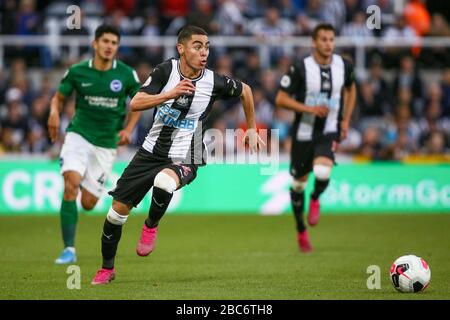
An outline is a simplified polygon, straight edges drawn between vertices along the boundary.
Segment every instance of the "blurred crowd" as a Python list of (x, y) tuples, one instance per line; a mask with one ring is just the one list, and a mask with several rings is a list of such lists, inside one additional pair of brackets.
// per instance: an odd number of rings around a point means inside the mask
[[(2, 35), (23, 35), (52, 34), (92, 36), (96, 26), (105, 21), (117, 26), (123, 35), (163, 36), (174, 35), (184, 24), (193, 24), (203, 27), (212, 35), (265, 37), (270, 36), (308, 36), (318, 22), (332, 22), (340, 36), (371, 38), (417, 38), (429, 36), (450, 37), (449, 18), (434, 7), (432, 1), (406, 1), (401, 13), (395, 11), (394, 0), (265, 0), (149, 0), (94, 0), (66, 1), (5, 0), (1, 2), (0, 31)], [(445, 155), (450, 149), (450, 48), (426, 48), (414, 47), (405, 49), (393, 48), (378, 48), (367, 50), (365, 72), (357, 74), (358, 97), (349, 137), (340, 146), (339, 153), (371, 160), (401, 160), (412, 155)], [(68, 65), (91, 55), (89, 48), (82, 49), (78, 58), (70, 58), (66, 47), (59, 56), (52, 56), (47, 48), (36, 46), (6, 46), (3, 51), (5, 66), (0, 72), (0, 153), (44, 153), (57, 154), (58, 144), (54, 147), (48, 139), (46, 125), (50, 102), (63, 72)], [(279, 80), (296, 57), (307, 53), (306, 49), (290, 51), (282, 47), (273, 47), (270, 52), (270, 67), (263, 66), (258, 48), (212, 48), (208, 67), (246, 82), (253, 87), (258, 129), (279, 129), (280, 151), (287, 153), (290, 147), (290, 129), (294, 113), (273, 107)], [(163, 48), (155, 46), (137, 48), (121, 46), (118, 57), (135, 68), (142, 82), (146, 80), (153, 67), (164, 60)], [(245, 119), (239, 101), (216, 102), (207, 125), (220, 130), (239, 128), (245, 129)], [(152, 123), (153, 110), (145, 111), (134, 133), (132, 148), (140, 145)], [(68, 30), (66, 26), (67, 8), (71, 4), (78, 4), (82, 10), (81, 29)], [(381, 29), (370, 30), (366, 25), (366, 7), (377, 4), (381, 11)], [(69, 99), (62, 112), (61, 129), (63, 133), (75, 111), (74, 99)], [(238, 152), (238, 145), (223, 141), (226, 152)], [(352, 60), (355, 53), (352, 48), (337, 51)]]

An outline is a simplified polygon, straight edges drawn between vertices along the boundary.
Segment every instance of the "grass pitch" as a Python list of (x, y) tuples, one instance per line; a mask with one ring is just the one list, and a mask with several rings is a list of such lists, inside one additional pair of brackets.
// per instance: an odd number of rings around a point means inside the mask
[[(309, 229), (314, 250), (313, 254), (303, 254), (298, 251), (293, 217), (289, 215), (267, 217), (238, 215), (201, 216), (197, 215), (166, 215), (160, 226), (156, 250), (146, 258), (137, 257), (135, 250), (144, 216), (131, 216), (124, 228), (116, 260), (117, 278), (110, 285), (93, 287), (90, 282), (101, 262), (100, 238), (104, 217), (80, 215), (77, 239), (78, 265), (81, 271), (81, 289), (68, 290), (67, 285), (67, 266), (57, 266), (53, 262), (62, 249), (58, 217), (23, 216), (19, 217), (0, 217), (0, 299), (147, 299), (151, 300), (174, 299), (373, 299), (450, 299), (450, 215), (323, 215), (318, 226)], [(422, 294), (402, 294), (395, 291), (390, 282), (388, 273), (391, 263), (398, 257), (405, 254), (415, 254), (422, 257), (429, 263), (432, 273), (430, 286)], [(372, 264), (380, 267), (381, 289), (369, 290), (366, 285), (369, 275), (366, 268)]]

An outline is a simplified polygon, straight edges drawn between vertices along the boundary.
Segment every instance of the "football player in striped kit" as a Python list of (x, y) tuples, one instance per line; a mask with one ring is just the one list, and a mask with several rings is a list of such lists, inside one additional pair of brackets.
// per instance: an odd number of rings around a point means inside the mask
[(92, 281), (94, 285), (110, 283), (115, 277), (114, 261), (123, 226), (132, 208), (138, 205), (149, 190), (153, 187), (152, 199), (148, 217), (144, 223), (140, 239), (135, 250), (139, 256), (147, 256), (154, 250), (159, 223), (169, 205), (174, 191), (192, 182), (196, 177), (198, 168), (205, 164), (204, 154), (205, 148), (202, 137), (205, 129), (202, 125), (212, 108), (214, 100), (240, 97), (244, 109), (248, 129), (243, 140), (248, 144), (250, 152), (257, 152), (262, 142), (256, 131), (253, 97), (249, 86), (237, 80), (219, 74), (206, 68), (209, 51), (209, 42), (207, 34), (203, 29), (193, 26), (187, 26), (182, 29), (178, 36), (177, 48), (180, 58), (168, 60), (157, 66), (130, 103), (131, 109), (137, 112), (155, 107), (154, 122), (143, 144), (121, 176), (115, 189), (109, 193), (113, 198), (113, 203), (105, 220), (102, 235), (102, 251), (103, 263)]
[(296, 61), (285, 75), (281, 78), (279, 90), (276, 97), (276, 106), (294, 110), (295, 116), (292, 128), (292, 140), (290, 174), (294, 177), (291, 189), (291, 201), (296, 221), (297, 233), (297, 241), (302, 252), (311, 252), (312, 248), (303, 216), (305, 201), (304, 191), (307, 183), (308, 175), (312, 171), (314, 175), (314, 189), (310, 197), (308, 216), (308, 225), (313, 226), (319, 222), (320, 212), (319, 196), (323, 193), (329, 184), (331, 171), (335, 161), (335, 152), (339, 142), (346, 138), (348, 132), (350, 119), (355, 105), (356, 93), (353, 68), (352, 64), (341, 56), (334, 53), (334, 44), (335, 30), (331, 24), (319, 24), (312, 32), (312, 54)]

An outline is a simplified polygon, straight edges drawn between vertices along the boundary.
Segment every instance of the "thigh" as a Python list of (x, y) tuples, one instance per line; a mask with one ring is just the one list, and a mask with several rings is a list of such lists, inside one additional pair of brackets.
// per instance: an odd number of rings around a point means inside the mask
[(330, 159), (334, 164), (335, 160), (335, 153), (338, 142), (338, 138), (337, 135), (325, 135), (318, 139), (318, 140), (315, 146), (314, 151), (314, 159), (320, 158), (322, 157)]
[(150, 159), (139, 150), (125, 169), (121, 176), (118, 180), (116, 186), (112, 191), (108, 192), (113, 198), (115, 200), (128, 206), (135, 207), (139, 204), (153, 185), (155, 176), (162, 168), (161, 163), (156, 163)]
[(65, 172), (74, 171), (78, 173), (83, 177), (85, 174), (89, 155), (92, 145), (82, 137), (77, 134), (72, 132), (68, 132), (65, 137), (65, 138), (60, 154), (60, 171), (63, 175)]
[(109, 178), (116, 155), (117, 152), (116, 149), (112, 149), (99, 147), (94, 147), (89, 154), (88, 161), (86, 168), (86, 172), (81, 183), (81, 186), (94, 196), (98, 198), (102, 195), (108, 178)]
[(165, 167), (166, 168), (173, 170), (178, 177), (179, 179), (180, 184), (178, 188), (179, 189), (180, 189), (186, 185), (190, 184), (193, 180), (194, 181), (197, 175), (198, 166), (194, 164), (170, 164)]
[(308, 174), (312, 170), (312, 166), (314, 155), (314, 146), (313, 142), (309, 141), (294, 141), (292, 145), (291, 152), (290, 174), (296, 179), (298, 179)]

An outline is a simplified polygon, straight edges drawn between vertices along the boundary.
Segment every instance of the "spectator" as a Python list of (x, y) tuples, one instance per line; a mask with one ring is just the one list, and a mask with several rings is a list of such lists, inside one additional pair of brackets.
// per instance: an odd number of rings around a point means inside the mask
[(351, 22), (345, 24), (342, 29), (341, 34), (341, 36), (344, 36), (354, 38), (369, 38), (373, 37), (373, 34), (371, 30), (367, 28), (366, 23), (366, 17), (365, 13), (361, 11), (357, 11), (353, 16)]
[(29, 127), (26, 118), (22, 112), (22, 110), (19, 99), (10, 97), (7, 102), (8, 102), (7, 109), (8, 112), (5, 119), (1, 121), (1, 125), (2, 131), (4, 147), (8, 152), (20, 152), (27, 136), (29, 131)]
[(280, 152), (289, 153), (291, 149), (291, 142), (290, 129), (293, 119), (294, 113), (284, 108), (274, 108), (273, 114), (272, 129), (278, 130), (279, 137), (280, 141)]
[(219, 4), (215, 19), (218, 25), (218, 35), (229, 36), (236, 35), (241, 33), (244, 25), (245, 25), (245, 19), (241, 12), (243, 11), (244, 5), (243, 1), (239, 0), (219, 0)]
[(432, 15), (430, 29), (427, 35), (429, 36), (438, 37), (450, 37), (450, 26), (443, 15), (439, 13), (435, 13)]
[(442, 108), (443, 116), (448, 117), (450, 118), (450, 67), (447, 67), (444, 71), (442, 75), (441, 86), (442, 96), (442, 100), (441, 105), (442, 103)]
[(441, 106), (439, 102), (432, 99), (430, 99), (427, 105), (426, 111), (424, 117), (420, 120), (419, 124), (421, 133), (419, 140), (419, 144), (424, 147), (431, 134), (436, 131), (440, 131), (446, 134), (447, 136), (450, 135), (450, 119), (442, 116), (442, 111)]
[[(160, 8), (159, 6), (161, 29), (164, 34), (169, 27), (172, 22), (177, 18), (182, 18), (187, 16), (189, 12), (189, 0), (159, 0)], [(180, 29), (182, 26), (180, 24)], [(179, 30), (176, 30), (175, 32), (175, 33)]]
[[(271, 7), (266, 10), (264, 18), (259, 18), (249, 23), (248, 28), (249, 33), (262, 39), (263, 40), (267, 37), (273, 36), (282, 37), (293, 35), (295, 30), (293, 23), (288, 20), (280, 18), (278, 9), (274, 7)], [(290, 53), (289, 48), (282, 46), (278, 45), (270, 47), (270, 63), (273, 65), (282, 56)]]
[(105, 13), (108, 15), (118, 10), (120, 10), (126, 16), (131, 16), (134, 11), (136, 4), (136, 0), (103, 0), (103, 4)]
[(423, 0), (411, 0), (404, 6), (404, 13), (405, 19), (408, 25), (412, 27), (417, 35), (422, 36), (426, 35), (430, 29), (430, 15), (425, 6)]
[(405, 105), (400, 105), (396, 110), (395, 121), (387, 126), (382, 142), (386, 147), (383, 152), (383, 159), (400, 160), (407, 155), (418, 151), (418, 145), (420, 134), (420, 126), (412, 119), (409, 107)]
[(238, 78), (243, 80), (243, 81), (251, 86), (251, 87), (260, 85), (261, 73), (261, 66), (259, 57), (259, 53), (256, 51), (251, 51), (246, 55), (246, 59), (244, 64), (243, 64), (236, 70), (236, 74)]
[(400, 69), (397, 75), (394, 80), (393, 87), (394, 92), (401, 100), (401, 95), (406, 92), (401, 89), (407, 89), (412, 95), (411, 107), (411, 111), (414, 116), (419, 117), (423, 112), (424, 99), (423, 88), (423, 82), (420, 75), (415, 67), (415, 61), (411, 56), (407, 55), (401, 58), (400, 65)]
[[(152, 9), (148, 9), (146, 14), (145, 23), (139, 32), (140, 35), (150, 37), (156, 37), (162, 34), (159, 25), (159, 20), (157, 11)], [(162, 47), (153, 45), (151, 41), (148, 41), (149, 45), (143, 49), (142, 56), (146, 58), (147, 61), (154, 65), (158, 63), (163, 60), (163, 56)]]
[(187, 17), (187, 25), (195, 25), (204, 29), (207, 33), (211, 35), (217, 32), (218, 28), (217, 24), (214, 20), (213, 8), (211, 2), (208, 0), (195, 0), (194, 9), (190, 11)]
[(34, 100), (32, 105), (31, 116), (28, 121), (28, 125), (29, 129), (23, 148), (24, 152), (38, 153), (42, 153), (48, 150), (50, 143), (49, 145), (47, 126), (47, 121), (49, 110), (49, 102), (46, 96), (40, 96)]
[(323, 21), (330, 24), (334, 26), (338, 35), (346, 22), (347, 13), (346, 10), (347, 10), (344, 1), (340, 0), (328, 0), (323, 2)]
[[(400, 38), (408, 40), (417, 41), (418, 37), (414, 29), (407, 25), (404, 17), (400, 15), (395, 18), (395, 23), (387, 28), (383, 35), (383, 37), (388, 44), (394, 44), (399, 40), (396, 40)], [(384, 58), (385, 65), (390, 68), (399, 65), (399, 61), (398, 57), (405, 54), (408, 50), (406, 49), (395, 47), (389, 47), (385, 50), (386, 54)]]
[(287, 19), (291, 20), (291, 21), (295, 19), (295, 18), (299, 12), (300, 8), (298, 3), (294, 0), (279, 0), (281, 1), (277, 1), (281, 17)]
[(365, 159), (370, 160), (380, 160), (382, 147), (381, 140), (381, 133), (379, 128), (375, 126), (371, 126), (366, 129), (363, 134), (361, 148), (359, 155)]
[(435, 130), (430, 133), (427, 137), (424, 144), (424, 148), (422, 150), (423, 153), (429, 155), (438, 155), (438, 156), (447, 154), (448, 156), (449, 146), (449, 140), (446, 136), (443, 131)]
[(0, 24), (1, 28), (1, 34), (16, 34), (17, 30), (16, 27), (16, 17), (17, 13), (16, 0), (6, 0), (1, 3), (0, 2), (1, 14)]

